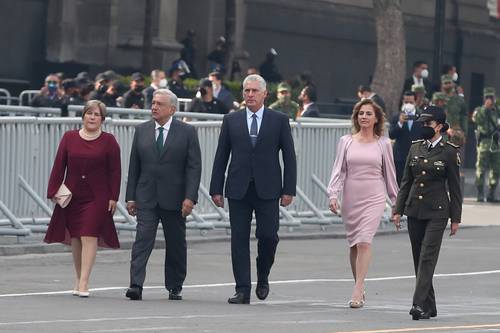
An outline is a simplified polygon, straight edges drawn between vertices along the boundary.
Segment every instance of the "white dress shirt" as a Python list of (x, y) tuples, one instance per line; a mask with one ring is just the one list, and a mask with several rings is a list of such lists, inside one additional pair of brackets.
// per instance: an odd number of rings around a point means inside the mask
[[(263, 106), (254, 114), (256, 114), (257, 118), (257, 132), (258, 134), (261, 126), (261, 125), (264, 112), (264, 106)], [(254, 112), (251, 111), (247, 108), (246, 107), (247, 119), (248, 132), (249, 134), (251, 130), (251, 126), (253, 119), (252, 114), (253, 116)]]
[(310, 105), (315, 104), (313, 103), (308, 103), (303, 105), (303, 109), (301, 113), (300, 112), (300, 116), (301, 116), (306, 112)]
[(158, 138), (159, 134), (159, 128), (162, 127), (163, 127), (163, 145), (165, 145), (166, 138), (170, 128), (170, 126), (172, 122), (172, 116), (163, 126), (159, 125), (155, 120), (155, 142)]
[(428, 148), (430, 144), (431, 146), (432, 144), (432, 148), (436, 148), (434, 147), (441, 141), (442, 137), (443, 136), (438, 136), (440, 137), (433, 142), (432, 143), (428, 140), (427, 139), (427, 143)]
[(413, 76), (413, 80), (415, 85), (417, 85), (424, 86), (423, 79), (421, 78), (417, 78), (414, 74)]

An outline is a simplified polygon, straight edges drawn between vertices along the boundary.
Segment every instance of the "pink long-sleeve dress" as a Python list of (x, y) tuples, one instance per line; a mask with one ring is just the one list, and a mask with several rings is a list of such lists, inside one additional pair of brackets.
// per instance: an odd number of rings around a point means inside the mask
[(340, 138), (337, 149), (337, 155), (333, 167), (331, 179), (328, 188), (329, 199), (338, 199), (342, 192), (342, 200), (341, 204), (342, 218), (347, 234), (347, 240), (350, 247), (362, 242), (371, 243), (380, 223), (385, 208), (386, 193), (394, 206), (398, 190), (391, 144), (387, 137), (381, 137), (376, 141), (368, 143), (361, 143), (353, 140), (352, 135), (346, 135)]

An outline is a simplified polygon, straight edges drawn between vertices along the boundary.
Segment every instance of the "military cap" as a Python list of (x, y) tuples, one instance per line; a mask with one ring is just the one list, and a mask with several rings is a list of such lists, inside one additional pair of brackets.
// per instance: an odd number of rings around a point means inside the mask
[(446, 94), (445, 94), (441, 92), (436, 92), (432, 95), (432, 99), (433, 103), (435, 101), (442, 100), (446, 100)]
[(283, 82), (282, 82), (278, 85), (277, 90), (277, 92), (288, 91), (292, 90), (291, 89), (291, 88), (287, 83)]
[(213, 88), (211, 87), (213, 87), (212, 80), (211, 82), (208, 78), (204, 78), (199, 81), (199, 86), (200, 88), (205, 87)]
[(142, 73), (138, 72), (136, 72), (131, 75), (132, 82), (133, 81), (144, 81), (144, 77)]
[(424, 86), (422, 85), (414, 84), (413, 86), (412, 84), (411, 90), (412, 92), (417, 93), (421, 93), (425, 94), (426, 92), (426, 90)]
[(95, 82), (106, 81), (110, 80), (109, 79), (105, 73), (99, 73), (95, 78)]
[(445, 124), (446, 122), (446, 114), (443, 108), (436, 106), (431, 105), (431, 106), (426, 107), (419, 117), (416, 121), (419, 122), (431, 121), (433, 120), (440, 124)]
[(445, 74), (441, 76), (441, 83), (445, 83), (448, 82), (453, 83), (453, 80), (452, 75), (446, 74)]
[(495, 88), (491, 87), (485, 87), (483, 90), (483, 97), (493, 96), (497, 95), (496, 94)]

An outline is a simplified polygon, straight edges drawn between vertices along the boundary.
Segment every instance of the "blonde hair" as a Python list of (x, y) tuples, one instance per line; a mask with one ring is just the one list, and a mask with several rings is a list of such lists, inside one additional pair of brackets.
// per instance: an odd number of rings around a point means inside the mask
[(98, 100), (89, 100), (85, 105), (83, 109), (82, 120), (85, 115), (88, 112), (97, 107), (99, 109), (102, 121), (104, 121), (106, 116), (106, 105), (102, 102)]
[(385, 120), (385, 115), (383, 109), (376, 103), (372, 100), (368, 98), (360, 100), (354, 107), (351, 119), (352, 121), (352, 133), (355, 134), (360, 131), (360, 127), (358, 119), (358, 115), (360, 110), (363, 105), (371, 105), (375, 111), (375, 115), (377, 119), (377, 123), (374, 126), (374, 134), (378, 136), (382, 136), (384, 132)]

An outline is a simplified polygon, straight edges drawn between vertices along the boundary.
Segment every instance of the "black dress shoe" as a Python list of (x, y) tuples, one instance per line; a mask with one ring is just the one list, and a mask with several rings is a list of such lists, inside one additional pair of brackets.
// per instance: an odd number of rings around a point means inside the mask
[(413, 320), (428, 319), (430, 318), (430, 316), (429, 312), (425, 312), (421, 307), (417, 305), (413, 305), (409, 313), (412, 317)]
[(437, 317), (437, 311), (435, 310), (430, 310), (432, 311), (428, 311), (430, 317), (432, 318)]
[(269, 293), (269, 284), (257, 284), (256, 291), (256, 296), (257, 296), (259, 300), (265, 300), (267, 297)]
[(126, 297), (130, 298), (130, 300), (142, 300), (142, 288), (137, 286), (133, 286), (129, 288), (128, 288), (126, 293)]
[(182, 300), (182, 296), (181, 293), (182, 289), (172, 289), (170, 290), (169, 291), (169, 300)]
[(250, 297), (241, 292), (236, 292), (234, 296), (228, 299), (228, 303), (233, 304), (250, 304)]

